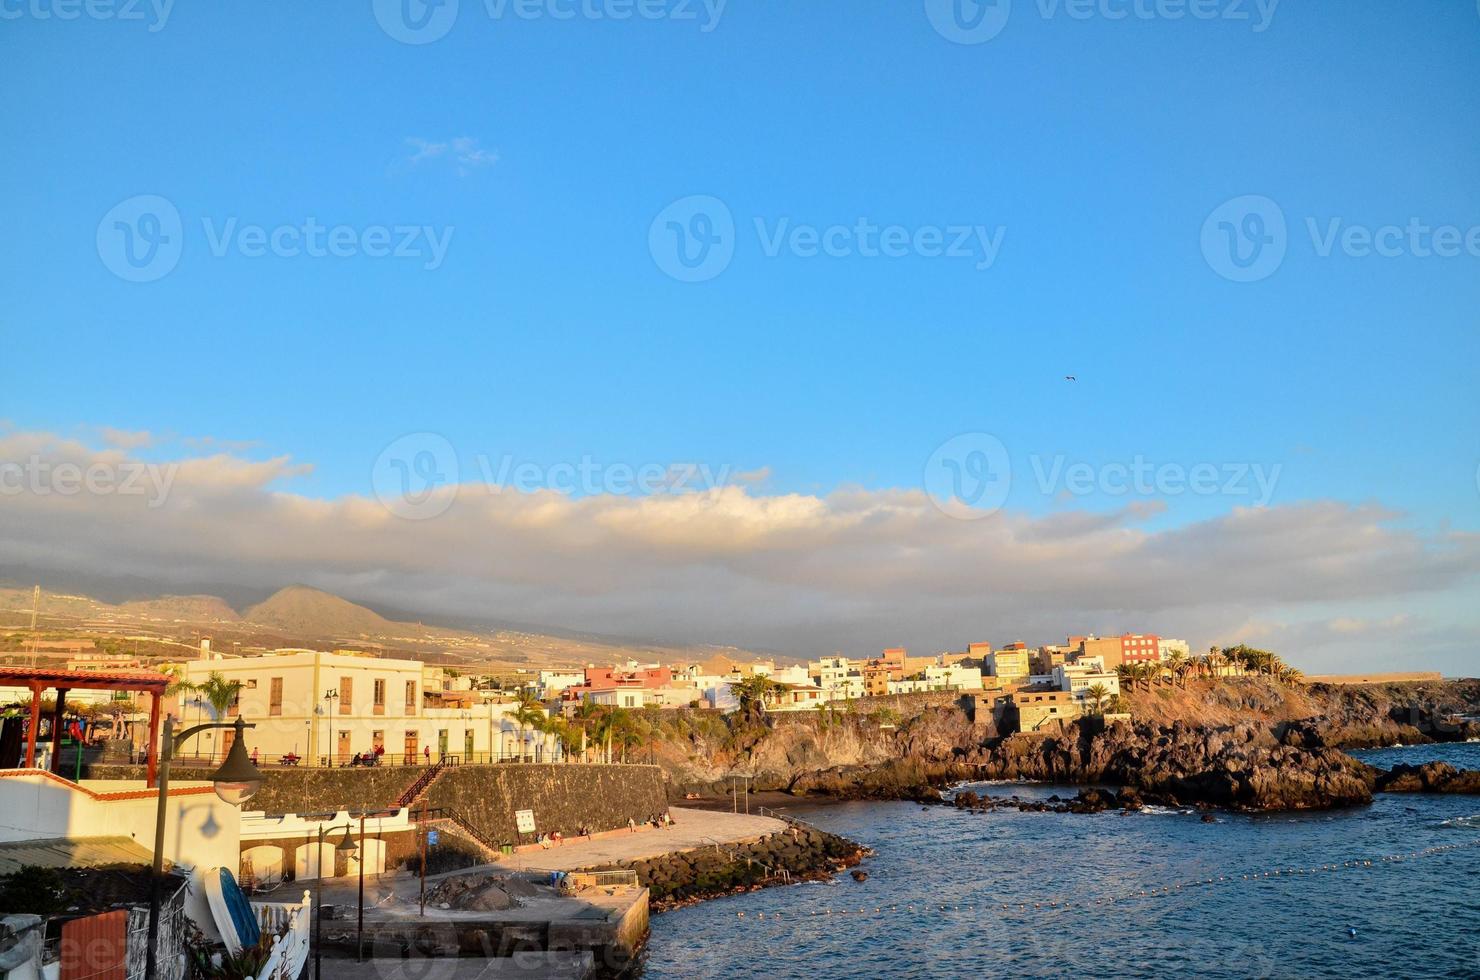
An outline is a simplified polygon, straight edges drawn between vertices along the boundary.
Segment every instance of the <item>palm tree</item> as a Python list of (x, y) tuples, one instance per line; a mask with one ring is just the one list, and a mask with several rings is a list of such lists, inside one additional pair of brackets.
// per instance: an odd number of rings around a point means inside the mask
[(1159, 665), (1143, 662), (1135, 666), (1136, 676), (1144, 686), (1144, 690), (1149, 692), (1154, 684), (1159, 684), (1161, 672)]
[(1134, 665), (1122, 663), (1116, 667), (1116, 672), (1122, 687), (1127, 690), (1132, 689), (1137, 678), (1137, 674)]
[(1185, 684), (1185, 676), (1189, 668), (1187, 656), (1179, 650), (1175, 650), (1166, 658), (1165, 665), (1171, 673), (1174, 686), (1180, 680)]
[(1103, 705), (1110, 695), (1108, 688), (1102, 683), (1096, 683), (1085, 689), (1085, 693), (1094, 703), (1094, 714), (1103, 714)]
[(221, 672), (212, 671), (204, 683), (191, 686), (212, 709), (213, 720), (220, 721), (236, 702), (244, 684), (239, 680), (227, 681)]
[(512, 714), (514, 721), (522, 727), (526, 725), (538, 731), (545, 731), (549, 718), (542, 704), (534, 694), (527, 690), (522, 690), (517, 696), (515, 709)]

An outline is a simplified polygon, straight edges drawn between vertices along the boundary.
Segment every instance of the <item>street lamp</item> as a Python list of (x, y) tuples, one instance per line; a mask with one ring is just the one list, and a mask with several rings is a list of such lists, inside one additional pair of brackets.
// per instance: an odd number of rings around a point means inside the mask
[(173, 717), (166, 717), (164, 724), (158, 772), (158, 798), (151, 884), (145, 980), (154, 980), (157, 976), (157, 946), (160, 912), (160, 887), (163, 874), (163, 849), (165, 831), (170, 764), (177, 750), (191, 737), (203, 731), (215, 729), (234, 729), (235, 736), (226, 760), (212, 776), (213, 789), (221, 800), (232, 806), (239, 806), (254, 795), (260, 788), (263, 778), (246, 753), (244, 742), (245, 729), (251, 727), (240, 716), (233, 723), (217, 722), (195, 725), (175, 735)]
[(333, 757), (331, 745), (333, 733), (334, 703), (338, 701), (340, 695), (336, 688), (324, 691), (323, 700), (328, 704), (325, 713), (328, 724), (328, 730), (326, 734), (326, 744), (324, 750), (329, 767), (333, 767)]
[[(321, 825), (317, 836), (318, 844), (313, 858), (317, 873), (315, 881), (315, 893), (312, 910), (313, 914), (313, 927), (311, 939), (314, 950), (314, 980), (320, 980), (321, 966), (321, 926), (323, 911), (321, 902), (322, 890), (322, 882), (325, 875), (322, 865), (322, 855), (323, 843), (332, 827), (325, 827)], [(350, 825), (347, 821), (344, 836), (335, 846), (335, 854), (342, 855), (347, 859), (358, 850), (352, 838)], [(334, 869), (332, 864), (328, 873), (333, 874)]]

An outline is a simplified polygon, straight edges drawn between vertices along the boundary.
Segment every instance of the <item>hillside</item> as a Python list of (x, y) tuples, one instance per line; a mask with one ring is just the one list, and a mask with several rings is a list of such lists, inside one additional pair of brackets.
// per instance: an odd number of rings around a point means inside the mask
[(165, 622), (183, 622), (197, 624), (220, 623), (234, 623), (242, 618), (220, 597), (205, 595), (163, 596), (157, 598), (124, 602), (117, 607), (117, 612), (121, 615)]
[(281, 589), (262, 602), (245, 609), (241, 618), (249, 622), (306, 638), (334, 638), (358, 636), (375, 637), (403, 631), (396, 624), (367, 608), (326, 592), (306, 586), (296, 585)]
[[(250, 651), (296, 646), (325, 648), (350, 647), (386, 656), (410, 657), (454, 666), (493, 670), (595, 663), (700, 661), (720, 651), (742, 660), (760, 658), (758, 653), (737, 648), (706, 645), (672, 645), (556, 629), (454, 621), (440, 625), (413, 621), (414, 612), (397, 612), (395, 619), (337, 595), (307, 586), (293, 584), (238, 613), (226, 600), (212, 595), (168, 595), (132, 598), (114, 604), (91, 596), (43, 589), (38, 609), (38, 638), (45, 641), (91, 640), (101, 650), (130, 653), (152, 661), (178, 658), (182, 650), (196, 650), (202, 638), (210, 637), (218, 650)], [(30, 588), (0, 588), (0, 654), (28, 650), (33, 592)]]
[(1431, 730), (1437, 719), (1453, 714), (1472, 714), (1480, 704), (1480, 680), (1354, 685), (1286, 685), (1262, 678), (1249, 677), (1231, 681), (1189, 680), (1185, 687), (1160, 686), (1123, 692), (1134, 718), (1163, 726), (1175, 723), (1220, 726), (1251, 722), (1269, 725), (1318, 719), (1329, 741), (1349, 747), (1427, 741), (1443, 735)]

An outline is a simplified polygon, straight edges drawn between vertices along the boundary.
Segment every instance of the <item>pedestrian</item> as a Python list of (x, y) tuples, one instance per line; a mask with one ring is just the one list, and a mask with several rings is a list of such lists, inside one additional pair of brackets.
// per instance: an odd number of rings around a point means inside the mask
[(630, 832), (635, 833), (637, 828), (635, 818), (629, 817), (628, 823)]
[(431, 760), (431, 754), (429, 745), (424, 747), (424, 757), (427, 764), (430, 764)]

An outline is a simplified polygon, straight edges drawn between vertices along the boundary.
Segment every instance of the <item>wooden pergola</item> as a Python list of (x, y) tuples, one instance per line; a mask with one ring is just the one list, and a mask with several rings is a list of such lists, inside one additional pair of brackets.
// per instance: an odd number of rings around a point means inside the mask
[(157, 774), (159, 731), (164, 693), (172, 681), (167, 675), (153, 672), (66, 670), (0, 666), (0, 687), (25, 687), (31, 691), (30, 719), (26, 737), (25, 768), (35, 768), (36, 743), (39, 734), (42, 691), (56, 690), (56, 699), (52, 721), (52, 770), (60, 775), (60, 747), (66, 694), (73, 690), (96, 690), (142, 692), (151, 694), (147, 764), (147, 785), (154, 786)]

